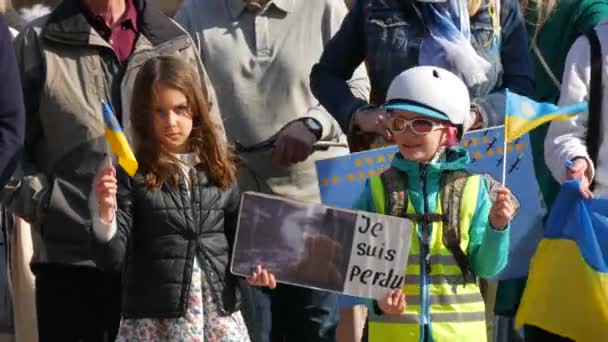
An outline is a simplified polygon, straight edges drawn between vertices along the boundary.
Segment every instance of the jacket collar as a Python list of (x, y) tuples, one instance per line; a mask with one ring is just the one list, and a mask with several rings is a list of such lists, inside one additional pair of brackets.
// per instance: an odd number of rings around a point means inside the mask
[[(465, 169), (470, 162), (470, 158), (468, 153), (463, 147), (452, 147), (447, 149), (434, 161), (427, 164), (426, 172), (435, 173), (441, 173), (442, 171), (453, 170), (460, 170)], [(400, 153), (397, 153), (394, 158), (391, 165), (393, 167), (407, 173), (410, 176), (419, 175), (421, 168), (421, 163), (414, 161), (404, 159)]]
[[(238, 18), (246, 8), (246, 4), (244, 0), (226, 0), (230, 13), (233, 19)], [(295, 5), (295, 0), (271, 0), (268, 6), (273, 6), (283, 12), (288, 13), (293, 12)]]
[[(104, 45), (104, 41), (89, 24), (84, 13), (85, 10), (81, 0), (63, 0), (51, 14), (44, 28), (43, 37), (56, 41), (60, 41), (64, 43), (79, 45), (86, 45), (97, 44)], [(185, 34), (182, 30), (167, 17), (153, 6), (149, 6), (146, 0), (133, 0), (138, 12), (138, 23), (140, 26), (140, 32), (155, 46), (174, 39)]]

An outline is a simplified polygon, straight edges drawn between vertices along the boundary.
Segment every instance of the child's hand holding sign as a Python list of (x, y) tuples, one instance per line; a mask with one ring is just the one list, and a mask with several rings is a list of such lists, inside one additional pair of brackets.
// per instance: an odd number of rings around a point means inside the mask
[(405, 293), (402, 292), (401, 289), (393, 289), (383, 298), (377, 301), (377, 303), (380, 308), (384, 313), (396, 315), (401, 315), (405, 312), (406, 302), (406, 298)]
[(274, 274), (269, 271), (261, 266), (259, 264), (252, 273), (247, 279), (248, 283), (252, 286), (265, 287), (272, 289), (276, 288), (277, 283)]

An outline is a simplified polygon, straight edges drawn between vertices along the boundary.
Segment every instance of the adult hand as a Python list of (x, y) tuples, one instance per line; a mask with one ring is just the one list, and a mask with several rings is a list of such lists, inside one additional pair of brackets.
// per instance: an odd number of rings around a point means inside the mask
[(584, 198), (590, 198), (594, 196), (589, 188), (591, 183), (590, 176), (590, 169), (588, 161), (584, 158), (580, 157), (574, 159), (570, 165), (570, 166), (566, 168), (566, 179), (573, 180), (580, 179), (581, 183), (580, 191)]
[(100, 219), (104, 222), (109, 223), (113, 218), (116, 205), (116, 200), (115, 198), (118, 186), (117, 187), (116, 171), (114, 167), (109, 167), (100, 169), (95, 177), (94, 181), (93, 190), (95, 193), (98, 203)]
[(393, 137), (389, 129), (389, 125), (390, 115), (382, 109), (378, 108), (371, 108), (358, 111), (353, 114), (354, 123), (359, 129), (363, 133), (373, 134), (382, 136), (386, 141), (391, 142), (393, 141)]
[(473, 107), (470, 112), (472, 124), (470, 128), (470, 130), (474, 130), (479, 129), (483, 127), (483, 119), (481, 114), (478, 109), (477, 109)]
[(512, 218), (515, 212), (515, 206), (511, 197), (511, 193), (509, 189), (505, 187), (502, 187), (497, 190), (497, 196), (490, 211), (489, 218), (490, 222), (495, 229), (502, 230), (504, 229)]
[(303, 161), (311, 155), (313, 151), (313, 147), (317, 140), (315, 136), (302, 121), (294, 121), (283, 128), (278, 135), (272, 153), (272, 159), (277, 163), (281, 165), (286, 166)]
[(405, 309), (406, 305), (406, 298), (405, 293), (402, 292), (401, 289), (393, 289), (383, 298), (377, 301), (379, 308), (385, 313), (396, 315), (400, 315), (404, 314)]
[(261, 266), (259, 264), (252, 273), (247, 279), (248, 283), (252, 286), (267, 287), (271, 289), (276, 288), (277, 283), (274, 274), (269, 271)]

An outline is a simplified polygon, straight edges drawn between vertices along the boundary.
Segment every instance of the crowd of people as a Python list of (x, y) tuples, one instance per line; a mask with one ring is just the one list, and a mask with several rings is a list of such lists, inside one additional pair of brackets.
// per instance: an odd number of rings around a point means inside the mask
[[(504, 124), (506, 90), (540, 101), (566, 105), (589, 100), (589, 110), (571, 119), (542, 125), (530, 133), (536, 178), (549, 208), (564, 180), (580, 179), (582, 197), (608, 195), (608, 112), (603, 103), (608, 94), (602, 84), (608, 80), (608, 1), (602, 0), (342, 0), (183, 0), (174, 18), (167, 17), (148, 0), (63, 0), (48, 13), (13, 31), (0, 13), (0, 199), (5, 213), (30, 224), (38, 341), (337, 341), (338, 327), (354, 309), (342, 309), (339, 294), (284, 284), (264, 264), (254, 268), (247, 279), (229, 273), (241, 191), (257, 191), (298, 201), (321, 202), (314, 162), (377, 146), (396, 144), (400, 150), (387, 171), (370, 179), (353, 209), (409, 218), (415, 223), (404, 287), (372, 301), (360, 300), (357, 308), (370, 312), (352, 341), (572, 341), (566, 337), (529, 324), (519, 333), (512, 324), (527, 279), (489, 281), (507, 265), (510, 222), (519, 206), (508, 189), (493, 179), (464, 172), (471, 159), (458, 142), (467, 131)], [(105, 138), (103, 103), (112, 108), (132, 146), (140, 168), (131, 176), (115, 164)], [(3, 227), (12, 235), (19, 228)]]

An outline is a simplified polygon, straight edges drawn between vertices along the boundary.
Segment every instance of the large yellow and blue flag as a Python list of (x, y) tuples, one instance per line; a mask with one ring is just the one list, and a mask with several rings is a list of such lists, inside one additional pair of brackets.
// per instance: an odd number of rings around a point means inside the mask
[(545, 123), (553, 120), (562, 121), (577, 115), (580, 113), (587, 111), (587, 102), (582, 102), (569, 106), (559, 107), (551, 103), (540, 103), (523, 96), (511, 92), (506, 90), (505, 117), (505, 138), (507, 142), (511, 142), (524, 134)]
[(580, 181), (567, 181), (563, 186), (552, 208), (545, 226), (544, 235), (531, 262), (529, 275), (526, 287), (516, 319), (516, 326), (532, 325), (553, 333), (579, 342), (594, 341), (608, 341), (608, 198), (600, 198), (584, 200), (579, 190)]
[(118, 163), (130, 176), (134, 176), (138, 167), (138, 163), (123, 131), (115, 116), (111, 107), (108, 103), (102, 103), (102, 108), (103, 114), (105, 135), (109, 145), (114, 154), (118, 155)]

